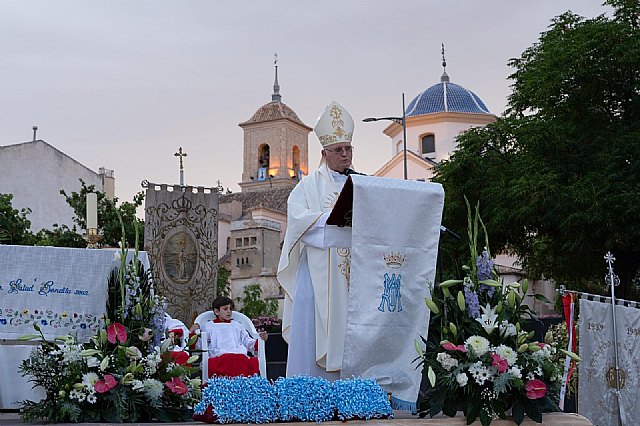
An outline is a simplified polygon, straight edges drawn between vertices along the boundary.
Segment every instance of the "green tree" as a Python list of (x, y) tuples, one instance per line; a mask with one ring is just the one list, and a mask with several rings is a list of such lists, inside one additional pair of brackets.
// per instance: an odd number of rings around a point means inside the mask
[[(481, 214), (486, 222), (494, 252), (505, 250), (518, 256), (529, 273), (555, 279), (562, 283), (579, 286), (589, 283), (602, 283), (605, 272), (604, 254), (610, 250), (617, 259), (614, 266), (623, 283), (622, 297), (630, 297), (629, 286), (640, 270), (640, 79), (640, 58), (639, 5), (637, 1), (612, 0), (607, 3), (614, 8), (614, 16), (585, 19), (569, 12), (554, 18), (548, 30), (540, 35), (540, 40), (508, 64), (516, 69), (510, 78), (514, 80), (506, 114), (494, 124), (467, 132), (458, 139), (459, 147), (449, 160), (440, 165), (436, 179), (445, 186), (446, 200), (443, 222), (457, 232), (467, 227), (463, 195), (473, 203), (480, 200)], [(459, 254), (445, 245), (445, 258), (458, 258)]]
[(57, 224), (53, 224), (53, 230), (43, 229), (38, 232), (35, 236), (35, 245), (42, 246), (68, 247), (75, 248), (83, 248), (87, 246), (87, 243), (77, 230), (75, 225), (71, 228), (64, 224), (60, 226)]
[[(63, 189), (60, 192), (74, 211), (75, 214), (74, 221), (80, 229), (86, 229), (86, 194), (90, 192), (96, 192), (98, 201), (98, 221), (99, 231), (103, 237), (101, 243), (108, 246), (117, 246), (121, 239), (122, 234), (121, 224), (117, 216), (116, 208), (120, 214), (125, 227), (124, 232), (129, 247), (135, 246), (135, 237), (136, 233), (134, 223), (137, 223), (140, 229), (139, 234), (144, 236), (144, 221), (136, 217), (136, 209), (142, 205), (144, 199), (144, 195), (141, 191), (135, 195), (132, 202), (126, 201), (117, 206), (118, 201), (117, 197), (112, 201), (107, 198), (104, 192), (95, 191), (95, 185), (88, 185), (80, 178), (81, 188), (80, 192), (72, 192), (68, 194)], [(143, 238), (140, 238), (138, 249), (142, 250), (143, 242)]]
[(31, 223), (27, 216), (31, 213), (31, 209), (27, 208), (23, 208), (19, 210), (13, 208), (12, 204), (13, 194), (0, 194), (0, 243), (19, 245), (29, 245), (33, 243), (34, 237), (30, 230)]
[(246, 286), (242, 298), (236, 298), (236, 302), (240, 304), (238, 310), (243, 313), (249, 318), (254, 319), (263, 316), (274, 317), (277, 313), (278, 303), (275, 299), (265, 300), (262, 297), (262, 292), (259, 283), (254, 283)]
[(216, 296), (230, 296), (230, 283), (229, 279), (231, 274), (231, 271), (223, 265), (219, 265), (218, 268), (217, 281)]

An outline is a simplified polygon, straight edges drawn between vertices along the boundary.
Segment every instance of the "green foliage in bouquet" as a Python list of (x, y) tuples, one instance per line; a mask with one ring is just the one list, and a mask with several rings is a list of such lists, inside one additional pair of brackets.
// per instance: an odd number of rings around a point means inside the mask
[[(549, 344), (556, 349), (556, 350), (552, 357), (552, 361), (562, 370), (564, 370), (566, 360), (566, 356), (562, 349), (568, 348), (569, 339), (569, 335), (566, 323), (565, 322), (561, 322), (550, 327), (545, 336), (545, 343)], [(568, 378), (566, 392), (566, 396), (570, 397), (573, 395), (577, 395), (578, 389), (578, 368), (573, 367)], [(574, 338), (577, 350), (579, 333), (577, 333), (578, 328), (578, 324), (576, 324), (576, 335), (572, 337)], [(580, 355), (576, 350), (576, 355)]]
[[(520, 323), (524, 319), (535, 317), (535, 313), (522, 303), (522, 294), (526, 294), (527, 283), (500, 283), (491, 258), (486, 230), (476, 207), (474, 215), (467, 200), (469, 245), (472, 260), (462, 268), (468, 273), (463, 279), (445, 281), (434, 287), (426, 303), (431, 312), (428, 339), (423, 339), (426, 350), (416, 341), (424, 376), (418, 401), (420, 416), (434, 416), (441, 412), (452, 417), (459, 411), (463, 412), (469, 425), (478, 418), (483, 426), (489, 425), (494, 418), (506, 418), (509, 409), (515, 423), (521, 424), (525, 415), (538, 422), (542, 422), (542, 412), (558, 411), (557, 402), (562, 373), (552, 359), (554, 349), (549, 345), (531, 340), (533, 333), (524, 331)], [(485, 247), (480, 253), (476, 247), (481, 226), (485, 237)]]
[(103, 327), (86, 343), (80, 343), (74, 336), (63, 336), (50, 341), (45, 338), (36, 323), (34, 327), (39, 334), (23, 336), (23, 340), (39, 338), (41, 343), (20, 366), (20, 371), (37, 387), (42, 387), (47, 395), (40, 401), (23, 401), (21, 415), (24, 421), (43, 419), (49, 422), (106, 422), (183, 421), (190, 420), (193, 406), (201, 399), (201, 381), (190, 377), (196, 372), (191, 365), (197, 358), (180, 359), (170, 346), (170, 340), (161, 341), (164, 330), (164, 300), (156, 294), (149, 274), (143, 270), (136, 252), (128, 265), (124, 240), (117, 255), (121, 265), (110, 275), (107, 308)]

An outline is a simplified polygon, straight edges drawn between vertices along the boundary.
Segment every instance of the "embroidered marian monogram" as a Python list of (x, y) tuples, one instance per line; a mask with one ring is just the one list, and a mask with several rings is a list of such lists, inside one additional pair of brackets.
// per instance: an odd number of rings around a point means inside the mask
[(385, 305), (390, 313), (395, 311), (402, 312), (401, 297), (401, 275), (396, 276), (394, 273), (391, 277), (385, 272), (384, 279), (384, 291), (381, 297), (381, 302), (378, 308), (381, 312), (385, 312)]

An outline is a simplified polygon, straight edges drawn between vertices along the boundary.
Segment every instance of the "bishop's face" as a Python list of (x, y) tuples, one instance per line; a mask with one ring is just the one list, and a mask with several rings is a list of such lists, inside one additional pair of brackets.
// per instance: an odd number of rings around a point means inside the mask
[(342, 172), (347, 168), (351, 167), (353, 151), (350, 143), (336, 143), (322, 150), (322, 157), (326, 162), (328, 167), (333, 170), (338, 172)]

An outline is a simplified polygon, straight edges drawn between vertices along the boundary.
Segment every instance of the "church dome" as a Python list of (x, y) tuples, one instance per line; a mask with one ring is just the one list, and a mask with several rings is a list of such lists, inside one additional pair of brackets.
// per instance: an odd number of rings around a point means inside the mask
[(290, 107), (280, 101), (273, 101), (264, 105), (257, 110), (250, 119), (239, 124), (240, 126), (283, 119), (287, 119), (297, 124), (307, 127)]
[(445, 71), (441, 78), (441, 82), (434, 85), (423, 91), (410, 102), (406, 110), (407, 117), (438, 113), (443, 112), (452, 112), (474, 114), (490, 114), (489, 110), (481, 99), (473, 92), (459, 85), (450, 82), (448, 76)]

